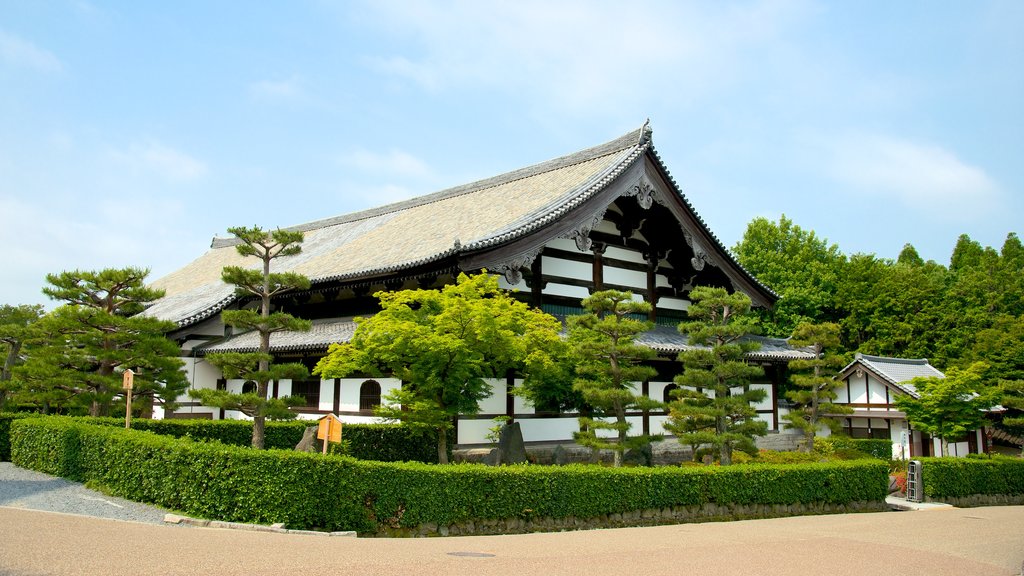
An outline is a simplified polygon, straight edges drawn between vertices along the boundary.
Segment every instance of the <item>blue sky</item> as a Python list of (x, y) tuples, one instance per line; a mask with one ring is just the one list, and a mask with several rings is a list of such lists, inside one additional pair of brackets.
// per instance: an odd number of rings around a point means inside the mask
[(95, 2), (56, 1), (0, 3), (0, 240), (4, 248), (0, 303), (39, 303), (46, 272), (133, 265), (151, 268), (154, 280), (204, 253), (212, 237), (235, 225), (287, 226), (383, 204), (489, 176), (605, 142), (639, 126), (650, 117), (657, 149), (692, 204), (727, 246), (735, 244), (752, 218), (787, 216), (851, 253), (866, 252), (893, 259), (908, 241), (924, 256), (946, 264), (958, 234), (999, 248), (1008, 232), (1024, 232), (1024, 2), (603, 2), (599, 1), (431, 2)]

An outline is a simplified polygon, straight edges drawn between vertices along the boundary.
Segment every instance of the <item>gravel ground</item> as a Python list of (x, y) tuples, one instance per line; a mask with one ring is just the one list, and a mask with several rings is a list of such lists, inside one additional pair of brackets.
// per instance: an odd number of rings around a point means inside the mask
[(82, 484), (17, 467), (9, 462), (0, 462), (0, 506), (82, 515), (95, 517), (163, 525), (164, 509), (110, 496), (85, 488)]

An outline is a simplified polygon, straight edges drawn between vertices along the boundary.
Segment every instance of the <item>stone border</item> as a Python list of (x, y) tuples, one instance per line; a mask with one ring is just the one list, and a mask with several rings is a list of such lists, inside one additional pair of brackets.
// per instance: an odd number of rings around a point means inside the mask
[(514, 534), (647, 526), (718, 521), (727, 521), (810, 515), (890, 511), (885, 501), (862, 501), (843, 504), (832, 504), (820, 502), (801, 504), (779, 504), (719, 505), (711, 502), (700, 506), (678, 507), (642, 510), (610, 514), (592, 518), (565, 517), (561, 518), (521, 518), (473, 520), (446, 526), (440, 526), (434, 523), (426, 523), (415, 527), (387, 528), (373, 535), (380, 537), (422, 537)]
[(264, 525), (212, 520), (198, 519), (169, 513), (164, 516), (164, 522), (168, 524), (187, 525), (198, 527), (218, 528), (259, 532), (268, 532), (282, 534), (294, 534), (336, 537), (357, 537), (356, 532), (352, 531), (323, 532), (307, 530), (286, 529), (284, 523), (276, 523), (269, 526)]
[[(1024, 505), (1024, 494), (1009, 495), (1001, 494), (974, 494), (960, 497), (954, 496), (947, 496), (942, 498), (941, 501), (960, 508), (964, 508), (988, 506), (1017, 505)], [(937, 502), (939, 501), (929, 497), (925, 497), (927, 502)]]

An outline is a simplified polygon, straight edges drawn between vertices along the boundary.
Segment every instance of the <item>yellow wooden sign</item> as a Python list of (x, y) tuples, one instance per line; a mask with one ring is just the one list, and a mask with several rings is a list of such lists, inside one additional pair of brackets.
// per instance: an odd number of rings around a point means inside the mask
[(331, 442), (340, 442), (342, 435), (342, 423), (337, 417), (332, 414), (328, 414), (319, 420), (319, 424), (317, 438)]
[(134, 372), (130, 369), (123, 371), (123, 388), (130, 391), (133, 387), (133, 382)]

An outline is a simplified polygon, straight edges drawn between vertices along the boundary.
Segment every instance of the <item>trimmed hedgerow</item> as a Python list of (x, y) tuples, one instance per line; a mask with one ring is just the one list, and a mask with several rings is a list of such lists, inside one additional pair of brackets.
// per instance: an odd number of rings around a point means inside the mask
[(11, 456), (10, 441), (10, 427), (12, 420), (36, 416), (36, 414), (22, 413), (0, 413), (0, 461), (9, 461)]
[(863, 439), (851, 438), (843, 436), (834, 435), (832, 436), (815, 438), (815, 449), (831, 454), (837, 450), (855, 450), (866, 454), (878, 459), (887, 460), (892, 460), (892, 441), (884, 439)]
[[(436, 432), (395, 424), (361, 424), (343, 424), (343, 437), (349, 450), (348, 455), (359, 459), (390, 462), (413, 461), (428, 463), (438, 463)], [(196, 420), (174, 419), (148, 420), (136, 419), (131, 422), (134, 429), (153, 432), (157, 434), (203, 441), (215, 441), (234, 446), (251, 446), (252, 422), (240, 420)], [(306, 428), (315, 425), (317, 421), (305, 420), (293, 420), (281, 422), (268, 422), (265, 431), (265, 448), (293, 449), (300, 441)], [(113, 426), (123, 426), (123, 420), (115, 418), (93, 418), (81, 417), (80, 422)]]
[(922, 466), (922, 475), (925, 495), (931, 498), (960, 497), (976, 495), (1024, 495), (1024, 460), (1019, 458), (994, 456), (990, 458), (921, 458)]
[(414, 463), (389, 463), (279, 450), (256, 451), (238, 447), (89, 424), (64, 418), (24, 419), (12, 425), (13, 458), (17, 465), (82, 481), (93, 481), (126, 498), (154, 503), (195, 516), (256, 523), (284, 522), (290, 527), (370, 532), (432, 523), (443, 526), (474, 520), (546, 518), (594, 518), (609, 514), (686, 506), (748, 504), (844, 503), (885, 500), (887, 481), (887, 465), (874, 461), (767, 466), (631, 468), (619, 469), (577, 465), (563, 467), (458, 465), (442, 466)]

